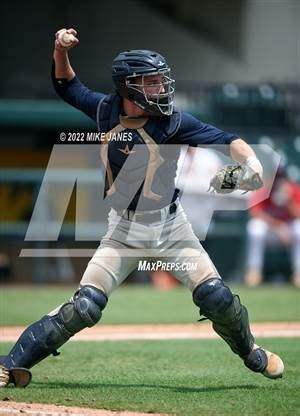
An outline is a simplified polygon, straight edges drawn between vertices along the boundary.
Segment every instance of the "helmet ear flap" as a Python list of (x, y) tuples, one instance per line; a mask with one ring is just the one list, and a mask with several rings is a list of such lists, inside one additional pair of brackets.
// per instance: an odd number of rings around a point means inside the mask
[(128, 94), (128, 99), (130, 100), (134, 100), (135, 96), (135, 94), (134, 93), (129, 91)]

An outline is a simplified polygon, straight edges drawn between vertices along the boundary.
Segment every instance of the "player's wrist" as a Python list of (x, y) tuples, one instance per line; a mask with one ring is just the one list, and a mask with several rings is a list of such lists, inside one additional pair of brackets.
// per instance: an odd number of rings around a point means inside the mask
[(243, 165), (249, 168), (260, 176), (261, 179), (263, 176), (263, 169), (262, 165), (256, 156), (248, 156), (243, 163)]
[(64, 56), (68, 54), (68, 48), (64, 47), (56, 40), (54, 46), (54, 54), (58, 54), (60, 56)]

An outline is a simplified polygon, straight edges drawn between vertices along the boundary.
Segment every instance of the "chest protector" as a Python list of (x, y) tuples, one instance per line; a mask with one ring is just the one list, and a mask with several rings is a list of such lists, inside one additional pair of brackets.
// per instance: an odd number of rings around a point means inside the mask
[[(167, 205), (176, 198), (178, 191), (175, 190), (174, 179), (176, 175), (177, 163), (180, 153), (179, 145), (166, 146), (172, 137), (176, 135), (181, 123), (181, 112), (175, 112), (171, 116), (159, 117), (151, 117), (143, 119), (131, 119), (121, 116), (122, 110), (122, 98), (116, 94), (106, 95), (100, 102), (97, 111), (97, 123), (99, 132), (108, 136), (107, 146), (102, 146), (100, 153), (106, 170), (105, 188), (106, 192), (106, 201), (113, 207), (119, 210), (128, 208), (135, 210), (138, 203), (138, 210), (153, 210), (161, 208)], [(118, 139), (113, 139), (111, 134), (118, 135)], [(131, 123), (126, 124), (122, 119), (126, 121)]]

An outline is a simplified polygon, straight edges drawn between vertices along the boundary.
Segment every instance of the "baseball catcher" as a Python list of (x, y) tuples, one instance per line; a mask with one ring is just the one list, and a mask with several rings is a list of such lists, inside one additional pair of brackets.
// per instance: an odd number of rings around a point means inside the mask
[[(0, 359), (0, 386), (4, 387), (11, 383), (18, 387), (25, 387), (31, 380), (29, 369), (51, 354), (58, 355), (57, 350), (75, 334), (85, 328), (94, 326), (99, 320), (111, 294), (137, 266), (140, 258), (149, 256), (176, 262), (187, 262), (190, 258), (197, 266), (194, 270), (174, 270), (174, 276), (191, 290), (193, 302), (199, 309), (200, 314), (211, 321), (214, 329), (250, 370), (274, 379), (282, 376), (284, 367), (280, 357), (257, 345), (250, 329), (247, 309), (224, 282), (194, 233), (187, 219), (179, 200), (179, 192), (174, 183), (179, 153), (172, 144), (192, 146), (222, 144), (228, 145), (231, 156), (236, 164), (224, 167), (211, 181), (211, 186), (216, 192), (225, 193), (238, 189), (248, 191), (258, 189), (262, 184), (262, 166), (251, 147), (239, 137), (202, 122), (188, 113), (180, 111), (174, 107), (175, 84), (165, 58), (157, 52), (146, 50), (127, 50), (118, 54), (112, 64), (112, 75), (115, 91), (112, 95), (89, 90), (77, 77), (69, 61), (68, 51), (79, 43), (75, 29), (62, 29), (56, 33), (52, 74), (54, 88), (61, 98), (86, 114), (97, 123), (99, 132), (104, 133), (106, 139), (99, 146), (105, 173), (105, 197), (111, 208), (108, 220), (108, 230), (82, 276), (78, 290), (70, 299), (31, 325), (26, 329), (8, 354)], [(123, 133), (132, 134), (130, 139), (120, 142), (108, 140), (112, 134)]]

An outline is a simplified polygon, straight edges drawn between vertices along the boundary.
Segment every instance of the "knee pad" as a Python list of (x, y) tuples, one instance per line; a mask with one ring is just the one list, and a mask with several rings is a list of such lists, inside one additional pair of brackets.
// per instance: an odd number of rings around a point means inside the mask
[(208, 280), (196, 287), (193, 293), (193, 300), (196, 305), (200, 308), (200, 314), (203, 315), (212, 320), (215, 318), (222, 317), (223, 315), (234, 302), (234, 296), (228, 287), (224, 285), (223, 281), (221, 279), (213, 278)]
[(86, 327), (91, 327), (99, 321), (102, 315), (102, 311), (105, 307), (107, 302), (107, 297), (102, 291), (92, 286), (83, 286), (76, 292), (71, 301), (62, 305), (58, 313), (58, 317), (67, 331), (69, 332), (71, 336)]

